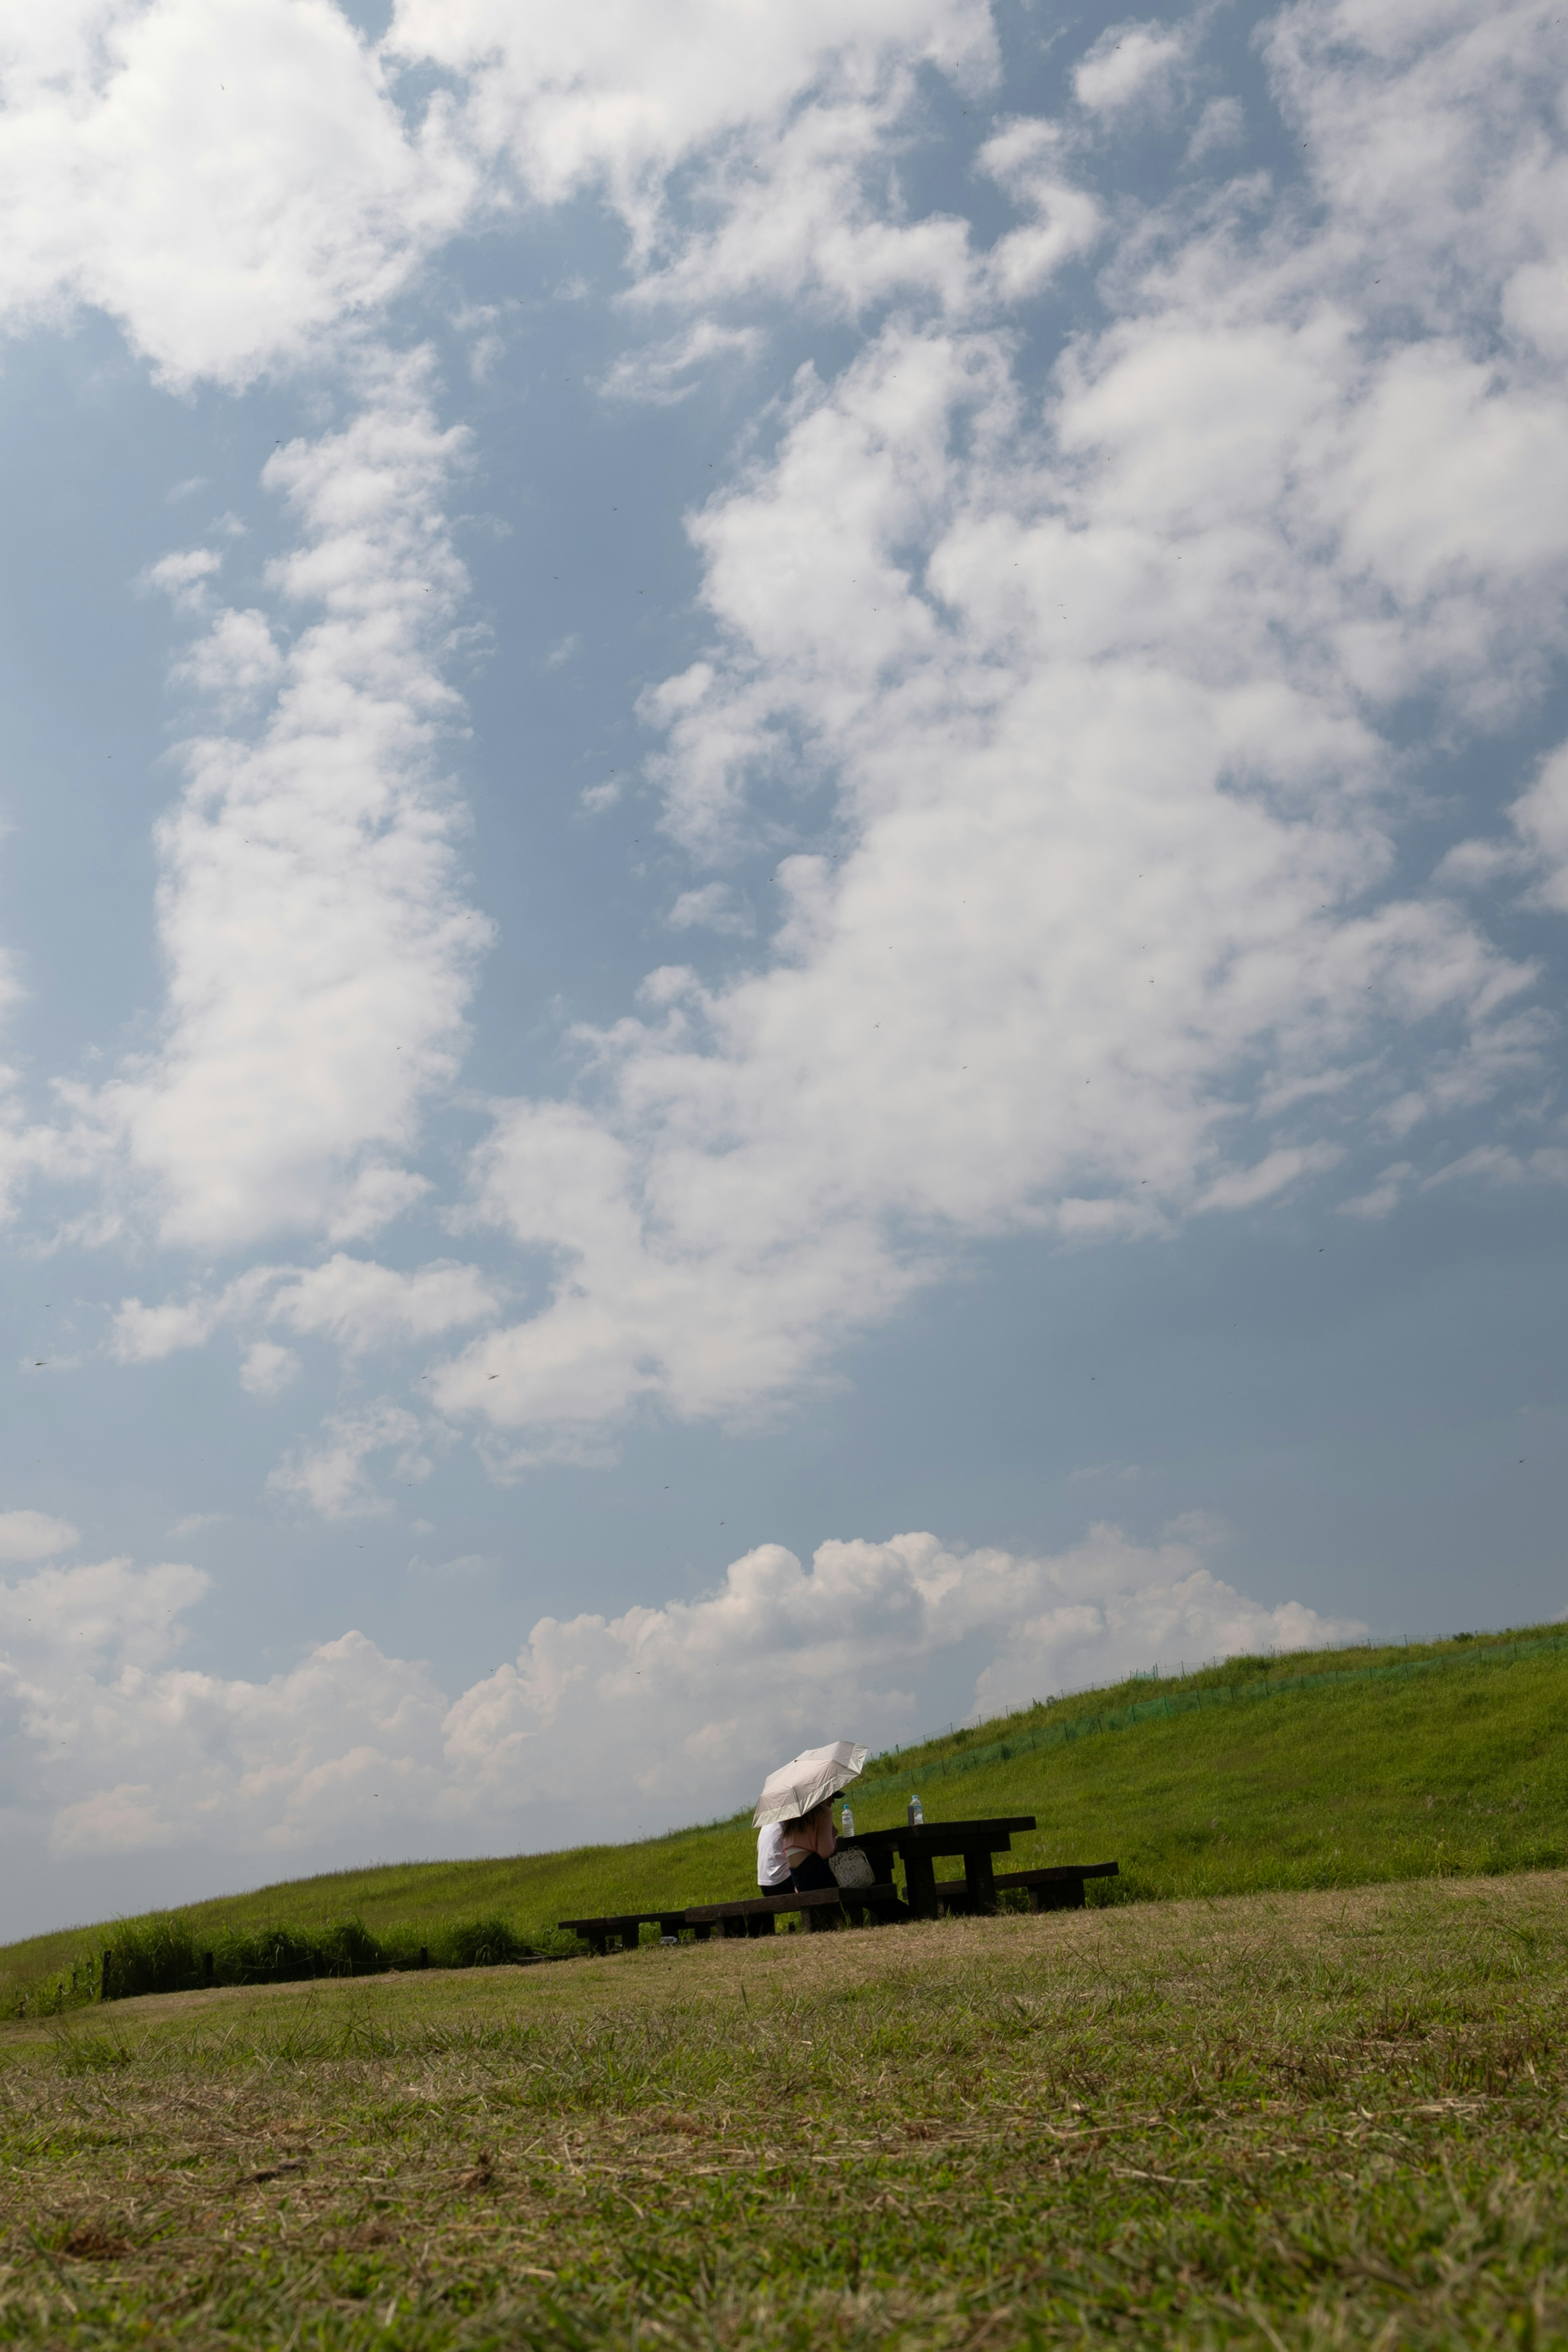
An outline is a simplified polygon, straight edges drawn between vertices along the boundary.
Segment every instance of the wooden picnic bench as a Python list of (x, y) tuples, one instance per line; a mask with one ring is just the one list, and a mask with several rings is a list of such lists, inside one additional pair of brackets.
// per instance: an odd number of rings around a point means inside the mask
[(805, 1914), (807, 1927), (816, 1930), (835, 1924), (828, 1914), (842, 1908), (857, 1922), (868, 1905), (897, 1902), (897, 1891), (890, 1884), (842, 1889), (836, 1888), (740, 1899), (668, 1911), (630, 1913), (559, 1921), (560, 1927), (584, 1937), (595, 1957), (603, 1957), (617, 1941), (625, 1950), (637, 1948), (641, 1925), (657, 1923), (663, 1937), (677, 1937), (682, 1928), (689, 1929), (699, 1942), (709, 1939), (716, 1929), (722, 1937), (754, 1937), (773, 1934), (778, 1916), (793, 1913)]
[(562, 1920), (557, 1923), (561, 1928), (579, 1934), (589, 1943), (591, 1953), (601, 1958), (617, 1939), (626, 1950), (637, 1948), (641, 1925), (658, 1923), (662, 1936), (675, 1936), (687, 1922), (684, 1909), (619, 1914), (589, 1918)]
[[(1089, 1879), (1119, 1875), (1119, 1865), (1114, 1862), (1080, 1865), (1060, 1865), (993, 1874), (994, 1890), (1021, 1889), (1027, 1893), (1032, 1911), (1085, 1907), (1085, 1882)], [(971, 1907), (967, 1880), (936, 1881), (934, 1892), (939, 1902), (949, 1914), (967, 1913)]]
[(717, 1927), (723, 1937), (763, 1936), (774, 1934), (776, 1918), (793, 1913), (804, 1914), (809, 1929), (816, 1930), (835, 1925), (831, 1915), (840, 1908), (857, 1921), (866, 1908), (897, 1902), (897, 1889), (890, 1884), (842, 1888), (837, 1887), (735, 1900), (714, 1905), (690, 1907), (685, 1915), (687, 1923), (699, 1932)]
[(865, 1832), (839, 1841), (841, 1849), (858, 1849), (868, 1854), (876, 1880), (891, 1880), (894, 1854), (903, 1861), (906, 1894), (911, 1914), (931, 1920), (938, 1916), (939, 1897), (933, 1863), (939, 1858), (962, 1855), (964, 1866), (964, 1895), (970, 1910), (979, 1913), (994, 1911), (997, 1882), (992, 1858), (994, 1853), (1009, 1852), (1012, 1834), (1036, 1829), (1033, 1816), (897, 1825), (888, 1829)]
[[(902, 1859), (909, 1912), (918, 1918), (935, 1919), (942, 1913), (994, 1914), (999, 1890), (1022, 1889), (1036, 1911), (1085, 1906), (1085, 1880), (1118, 1875), (1118, 1864), (1065, 1864), (998, 1874), (992, 1857), (1009, 1852), (1013, 1834), (1036, 1829), (1033, 1816), (909, 1824), (860, 1832), (838, 1841), (841, 1849), (864, 1852), (872, 1867), (873, 1884), (738, 1899), (714, 1904), (562, 1921), (559, 1926), (584, 1937), (595, 1955), (604, 1955), (615, 1942), (635, 1949), (642, 1925), (656, 1922), (667, 1939), (688, 1929), (700, 1941), (717, 1932), (723, 1937), (772, 1935), (780, 1915), (801, 1914), (811, 1929), (830, 1927), (841, 1912), (857, 1921), (899, 1901), (893, 1879), (895, 1859)], [(964, 1878), (937, 1881), (935, 1861), (962, 1856)]]

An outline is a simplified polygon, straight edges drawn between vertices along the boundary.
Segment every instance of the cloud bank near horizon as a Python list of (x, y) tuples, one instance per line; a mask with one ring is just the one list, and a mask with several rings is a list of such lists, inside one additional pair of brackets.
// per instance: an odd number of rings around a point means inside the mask
[(1223, 1532), (1206, 1524), (1172, 1527), (1159, 1544), (1140, 1547), (1111, 1523), (1096, 1523), (1071, 1549), (1050, 1558), (948, 1547), (930, 1533), (821, 1544), (808, 1566), (776, 1544), (732, 1560), (719, 1589), (698, 1601), (538, 1621), (515, 1656), (453, 1697), (417, 1663), (387, 1655), (361, 1633), (348, 1632), (265, 1682), (221, 1677), (179, 1663), (210, 1578), (189, 1564), (47, 1566), (0, 1587), (0, 1704), (6, 1727), (9, 1829), (63, 1861), (204, 1850), (268, 1869), (332, 1855), (374, 1837), (414, 1848), (431, 1839), (527, 1847), (724, 1811), (746, 1803), (773, 1764), (836, 1727), (879, 1747), (921, 1735), (920, 1692), (963, 1655), (973, 1712), (992, 1716), (1053, 1692), (1162, 1663), (1345, 1641), (1366, 1629), (1296, 1603), (1261, 1606), (1208, 1565)]

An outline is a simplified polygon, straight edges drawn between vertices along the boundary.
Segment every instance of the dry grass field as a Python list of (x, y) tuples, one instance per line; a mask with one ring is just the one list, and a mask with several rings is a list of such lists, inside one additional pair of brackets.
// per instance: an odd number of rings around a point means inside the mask
[(0, 2030), (5, 2179), (0, 2342), (43, 2347), (780, 2347), (1329, 2346), (1548, 2345), (1568, 2336), (1568, 1876), (1535, 1874), (1246, 1896), (637, 1952), (539, 1967), (150, 1998)]

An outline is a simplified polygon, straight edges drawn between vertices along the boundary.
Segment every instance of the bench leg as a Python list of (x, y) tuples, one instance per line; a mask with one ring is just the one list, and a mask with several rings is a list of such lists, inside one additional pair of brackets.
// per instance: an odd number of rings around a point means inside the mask
[(745, 1926), (748, 1937), (754, 1938), (771, 1936), (776, 1931), (776, 1915), (770, 1913), (754, 1914), (746, 1919)]
[(993, 1859), (988, 1852), (973, 1851), (964, 1855), (967, 1906), (971, 1913), (978, 1915), (993, 1915), (996, 1908), (996, 1894)]
[(747, 1934), (747, 1924), (743, 1916), (726, 1918), (721, 1922), (723, 1937), (727, 1939), (738, 1937), (745, 1937)]
[(704, 1943), (710, 1938), (712, 1930), (710, 1922), (699, 1922), (692, 1926), (691, 1932), (696, 1941)]
[(1031, 1906), (1037, 1912), (1085, 1907), (1084, 1882), (1069, 1880), (1050, 1885), (1031, 1887), (1028, 1891)]
[(938, 1911), (933, 1863), (929, 1854), (913, 1852), (904, 1854), (906, 1895), (911, 1914), (917, 1918), (936, 1919)]
[(595, 1935), (588, 1937), (591, 1956), (601, 1958), (605, 1957), (607, 1948), (607, 1938), (603, 1935)]

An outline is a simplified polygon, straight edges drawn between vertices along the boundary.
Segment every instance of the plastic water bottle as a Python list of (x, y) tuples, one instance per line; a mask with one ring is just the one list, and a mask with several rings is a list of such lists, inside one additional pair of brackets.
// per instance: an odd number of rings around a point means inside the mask
[(842, 1808), (842, 1823), (841, 1835), (847, 1838), (851, 1837), (855, 1834), (853, 1809), (847, 1801)]
[(911, 1794), (908, 1805), (908, 1821), (910, 1827), (924, 1824), (923, 1806), (918, 1794)]

